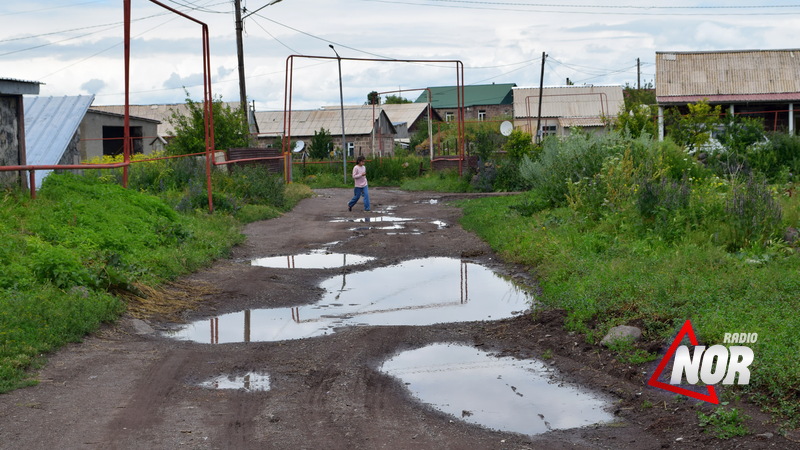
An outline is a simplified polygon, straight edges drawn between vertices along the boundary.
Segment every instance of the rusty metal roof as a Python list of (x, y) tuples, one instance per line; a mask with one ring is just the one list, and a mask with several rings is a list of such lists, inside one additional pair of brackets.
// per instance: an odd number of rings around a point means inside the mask
[[(755, 50), (696, 52), (656, 52), (656, 95), (659, 103), (679, 103), (687, 99), (694, 101), (705, 98), (715, 102), (732, 101), (769, 101), (792, 100), (798, 98), (795, 94), (800, 93), (800, 49), (789, 49), (785, 50)], [(786, 96), (780, 94), (792, 94)]]
[[(604, 85), (602, 86), (570, 86), (544, 87), (542, 91), (542, 110), (541, 117), (577, 118), (604, 117), (616, 117), (622, 109), (624, 105), (623, 91), (621, 85)], [(538, 117), (539, 88), (520, 87), (513, 89), (514, 97), (514, 118)]]

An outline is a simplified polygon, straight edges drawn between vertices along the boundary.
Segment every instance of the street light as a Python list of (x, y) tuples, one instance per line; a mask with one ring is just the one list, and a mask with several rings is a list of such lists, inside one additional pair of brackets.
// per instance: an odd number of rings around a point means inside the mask
[(242, 0), (234, 0), (235, 14), (235, 24), (237, 43), (238, 69), (240, 94), (240, 107), (245, 115), (248, 122), (252, 127), (247, 100), (245, 79), (243, 41), (243, 19), (244, 19), (266, 7), (277, 3), (283, 0), (273, 0), (261, 7), (243, 16), (240, 4)]
[(346, 153), (345, 130), (344, 110), (343, 101), (342, 76), (341, 73), (341, 58), (340, 56), (332, 44), (328, 45), (334, 52), (336, 54), (338, 65), (339, 84), (340, 96), (341, 122), (342, 126), (342, 142), (343, 164), (343, 171), (344, 183), (347, 184), (347, 166)]

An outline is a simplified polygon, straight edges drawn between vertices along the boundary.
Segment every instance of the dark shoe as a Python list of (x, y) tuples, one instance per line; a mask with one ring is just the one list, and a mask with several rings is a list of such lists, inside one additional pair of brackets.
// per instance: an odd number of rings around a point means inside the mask
[(352, 211), (352, 206), (350, 205), (348, 205), (348, 210), (351, 211)]
[(363, 211), (367, 212), (371, 212), (371, 210), (370, 209), (366, 209)]

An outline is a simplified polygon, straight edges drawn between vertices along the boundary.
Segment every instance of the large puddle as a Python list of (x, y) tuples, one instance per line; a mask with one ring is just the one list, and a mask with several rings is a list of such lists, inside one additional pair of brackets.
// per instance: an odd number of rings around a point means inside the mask
[(204, 343), (227, 343), (261, 341), (275, 341), (315, 337), (331, 333), (338, 327), (365, 325), (409, 325), (420, 326), (441, 323), (503, 319), (523, 312), (531, 307), (532, 298), (524, 291), (484, 266), (458, 259), (438, 257), (410, 260), (396, 265), (331, 277), (319, 284), (326, 292), (317, 303), (308, 306), (247, 310), (192, 323), (167, 334), (174, 338)]
[(318, 250), (303, 254), (268, 257), (253, 259), (250, 265), (263, 267), (274, 268), (321, 269), (340, 268), (355, 265), (359, 265), (374, 260), (375, 258), (366, 256), (340, 253), (331, 253), (324, 250)]
[(558, 429), (574, 428), (614, 421), (613, 415), (605, 410), (608, 402), (584, 389), (554, 381), (554, 370), (537, 360), (519, 360), (507, 357), (498, 358), (489, 353), (468, 346), (453, 344), (436, 344), (401, 353), (383, 363), (381, 370), (405, 383), (413, 396), (422, 402), (464, 421), (493, 429), (532, 435)]

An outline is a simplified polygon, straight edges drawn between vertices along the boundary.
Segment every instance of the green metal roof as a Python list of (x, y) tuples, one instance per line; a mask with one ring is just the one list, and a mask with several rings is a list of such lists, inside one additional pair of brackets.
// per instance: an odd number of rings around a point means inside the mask
[[(506, 83), (504, 84), (472, 85), (464, 86), (464, 106), (495, 105), (509, 105), (513, 103), (513, 97), (512, 88), (517, 85), (514, 83)], [(433, 109), (450, 108), (457, 108), (457, 86), (442, 86), (440, 87), (429, 87), (432, 96), (431, 103)], [(422, 92), (415, 102), (420, 103), (428, 103), (427, 92)]]

